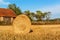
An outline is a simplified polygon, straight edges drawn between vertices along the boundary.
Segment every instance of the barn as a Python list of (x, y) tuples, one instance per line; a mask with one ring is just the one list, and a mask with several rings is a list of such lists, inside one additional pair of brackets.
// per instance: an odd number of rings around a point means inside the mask
[(15, 12), (10, 9), (2, 8), (0, 8), (0, 23), (4, 22), (2, 23), (5, 24), (11, 24), (16, 17), (16, 16)]

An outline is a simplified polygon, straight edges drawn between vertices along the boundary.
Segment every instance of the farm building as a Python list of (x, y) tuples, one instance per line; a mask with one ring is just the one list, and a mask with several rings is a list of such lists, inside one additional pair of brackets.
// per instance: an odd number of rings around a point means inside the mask
[(0, 22), (4, 22), (4, 24), (8, 24), (12, 23), (14, 19), (16, 16), (16, 14), (10, 9), (0, 8)]

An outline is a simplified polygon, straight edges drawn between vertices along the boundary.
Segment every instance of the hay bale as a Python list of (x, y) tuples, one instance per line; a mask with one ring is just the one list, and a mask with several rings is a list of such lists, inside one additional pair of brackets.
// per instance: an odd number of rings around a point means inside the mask
[(14, 32), (17, 33), (28, 33), (30, 30), (31, 24), (30, 20), (27, 16), (22, 14), (22, 15), (17, 16), (13, 23), (14, 28)]

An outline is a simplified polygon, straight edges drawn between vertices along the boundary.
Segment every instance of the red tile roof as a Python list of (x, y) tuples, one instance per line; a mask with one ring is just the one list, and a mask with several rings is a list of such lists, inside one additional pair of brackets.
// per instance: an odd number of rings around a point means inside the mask
[(12, 17), (16, 17), (16, 14), (10, 9), (0, 8), (0, 16), (5, 16)]

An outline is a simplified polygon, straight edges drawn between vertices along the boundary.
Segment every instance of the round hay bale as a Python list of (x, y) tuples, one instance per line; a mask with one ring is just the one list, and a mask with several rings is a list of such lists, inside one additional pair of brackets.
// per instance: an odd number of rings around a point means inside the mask
[(14, 32), (17, 33), (29, 33), (31, 25), (30, 19), (25, 15), (22, 14), (22, 15), (17, 16), (14, 21), (13, 24), (14, 28)]

